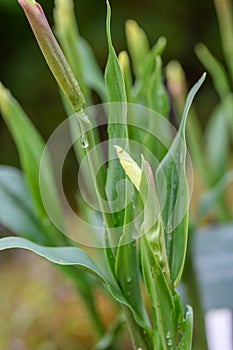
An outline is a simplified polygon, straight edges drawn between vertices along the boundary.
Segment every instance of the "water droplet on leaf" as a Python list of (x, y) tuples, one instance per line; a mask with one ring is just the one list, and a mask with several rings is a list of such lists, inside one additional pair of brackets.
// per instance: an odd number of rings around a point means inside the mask
[(169, 330), (166, 334), (166, 339), (170, 339), (171, 338), (171, 334)]
[(130, 276), (128, 277), (127, 278), (127, 283), (131, 283), (132, 279)]
[(83, 134), (80, 141), (81, 145), (82, 148), (87, 149), (89, 146), (89, 144), (86, 136)]
[(170, 345), (170, 348), (173, 344), (171, 339), (168, 339), (167, 343), (169, 347)]

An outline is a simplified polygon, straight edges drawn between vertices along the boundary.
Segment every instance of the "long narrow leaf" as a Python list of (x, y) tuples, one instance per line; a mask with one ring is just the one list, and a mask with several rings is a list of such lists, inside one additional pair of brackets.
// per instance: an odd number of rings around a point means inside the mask
[(110, 293), (117, 301), (125, 306), (130, 309), (137, 323), (142, 327), (146, 329), (150, 332), (150, 330), (146, 324), (144, 323), (119, 290), (97, 266), (83, 250), (75, 247), (46, 247), (38, 245), (27, 240), (22, 238), (16, 237), (8, 237), (0, 239), (0, 251), (13, 248), (18, 248), (25, 249), (31, 251), (44, 258), (56, 264), (69, 267), (74, 265), (83, 269), (93, 274), (106, 284)]
[[(41, 198), (39, 182), (40, 164), (45, 144), (41, 137), (29, 119), (20, 106), (7, 89), (0, 85), (0, 98), (2, 115), (13, 137), (19, 152), (21, 164), (24, 171), (26, 180), (36, 208), (38, 215), (43, 222), (49, 222), (47, 229), (55, 232), (53, 227), (50, 223)], [(45, 167), (41, 171), (41, 177), (42, 175), (44, 180), (43, 182), (46, 187), (45, 191), (47, 192), (48, 200), (53, 203), (53, 215), (62, 228), (63, 225), (61, 208), (59, 202), (59, 198), (56, 191), (52, 168), (48, 155), (46, 156)]]
[[(124, 231), (122, 236), (120, 240), (116, 258), (116, 276), (123, 291), (127, 299), (133, 308), (144, 321), (149, 325), (149, 321), (143, 302), (140, 287), (140, 275), (138, 263), (138, 256), (136, 246), (136, 242), (132, 235), (132, 225), (129, 223), (125, 223)], [(126, 208), (126, 214), (128, 210), (132, 210), (132, 208)]]
[(219, 180), (225, 173), (227, 169), (230, 153), (230, 141), (231, 133), (232, 113), (233, 99), (231, 94), (222, 100), (217, 106), (213, 112), (209, 121), (207, 125), (205, 134), (206, 148), (206, 154), (208, 163), (211, 170), (212, 178), (212, 184)]
[(165, 117), (169, 116), (168, 115), (169, 109), (170, 108), (168, 95), (163, 82), (162, 79), (162, 61), (160, 56), (156, 56), (156, 63), (154, 71), (151, 77), (151, 79), (148, 87), (147, 88), (147, 92), (148, 106)]
[(199, 208), (198, 213), (198, 218), (202, 218), (209, 214), (213, 210), (218, 208), (219, 201), (228, 187), (233, 181), (233, 170), (227, 172), (219, 181), (217, 184), (204, 193), (200, 200), (198, 207)]
[(79, 35), (78, 29), (75, 17), (73, 0), (56, 0), (55, 5), (54, 13), (55, 29), (64, 52), (75, 76), (77, 80), (78, 79), (81, 91), (84, 95), (86, 101), (89, 101), (90, 97), (90, 92), (87, 87), (85, 83), (84, 74), (80, 50)]
[[(141, 247), (141, 251), (142, 267), (145, 283), (149, 294), (152, 301), (156, 316), (155, 319), (162, 344), (164, 350), (171, 349), (171, 348), (176, 349), (175, 326), (175, 310), (172, 296), (164, 275), (162, 270), (155, 256), (145, 235), (140, 240)], [(157, 334), (155, 334), (155, 338), (157, 338)]]
[(230, 86), (225, 68), (223, 66), (212, 54), (204, 44), (199, 44), (196, 48), (196, 53), (199, 59), (205, 67), (205, 68), (210, 74), (213, 80), (214, 85), (216, 90), (221, 98), (222, 98), (228, 95), (231, 91)]
[(74, 73), (80, 84), (81, 90), (82, 90), (87, 101), (91, 102), (90, 92), (89, 89), (94, 89), (101, 97), (102, 101), (106, 101), (106, 93), (104, 83), (103, 75), (94, 55), (92, 48), (86, 40), (80, 36), (74, 14), (73, 7), (73, 0), (56, 0), (55, 5), (54, 16), (56, 28), (55, 28), (60, 40), (63, 49)]
[(149, 51), (149, 43), (146, 35), (142, 28), (133, 20), (128, 20), (126, 23), (126, 34), (127, 42), (132, 62), (133, 66), (134, 73), (136, 77), (140, 77), (142, 75), (143, 69), (143, 64), (146, 56)]
[(24, 236), (24, 237), (40, 244), (46, 244), (46, 238), (43, 232), (43, 227), (38, 218), (33, 201), (31, 197), (22, 172), (18, 169), (7, 166), (0, 166), (0, 201), (1, 205), (0, 216), (0, 222), (8, 229), (15, 233), (19, 233)]
[(121, 51), (118, 57), (125, 83), (126, 93), (128, 102), (132, 102), (132, 96), (131, 98), (132, 93), (132, 89), (133, 81), (131, 70), (130, 62), (128, 54), (126, 51)]
[(191, 350), (192, 348), (192, 344), (193, 326), (193, 312), (191, 307), (189, 305), (186, 313), (186, 317), (181, 327), (183, 334), (180, 342), (178, 346), (178, 350)]
[(164, 193), (166, 193), (166, 201), (162, 212), (164, 225), (167, 252), (172, 281), (177, 286), (181, 278), (185, 259), (188, 235), (188, 190), (185, 172), (186, 149), (185, 136), (185, 129), (186, 121), (191, 104), (195, 95), (203, 83), (205, 78), (205, 73), (193, 87), (188, 95), (185, 106), (183, 115), (178, 133), (173, 142), (172, 146), (160, 165), (156, 173), (156, 183), (160, 200), (164, 197)]
[(222, 44), (225, 57), (229, 70), (231, 74), (231, 78), (233, 79), (233, 64), (232, 60), (233, 52), (233, 20), (232, 15), (233, 11), (232, 4), (231, 0), (214, 0), (215, 5), (217, 13), (220, 30)]
[[(117, 184), (126, 177), (118, 159), (114, 159), (116, 155), (114, 148), (114, 144), (119, 143), (124, 148), (126, 148), (127, 142), (126, 112), (126, 96), (125, 85), (120, 65), (113, 47), (112, 44), (110, 28), (111, 12), (109, 3), (107, 3), (107, 14), (106, 27), (108, 44), (109, 54), (105, 74), (105, 78), (107, 91), (108, 101), (114, 103), (109, 105), (108, 118), (109, 151), (109, 159), (107, 175), (106, 189), (108, 200), (113, 202), (112, 209), (115, 227), (122, 226), (124, 221), (124, 211), (117, 209), (117, 207), (114, 203), (115, 200), (120, 207), (120, 208), (124, 208), (124, 196), (117, 194)], [(125, 186), (123, 185), (122, 193), (125, 193)]]

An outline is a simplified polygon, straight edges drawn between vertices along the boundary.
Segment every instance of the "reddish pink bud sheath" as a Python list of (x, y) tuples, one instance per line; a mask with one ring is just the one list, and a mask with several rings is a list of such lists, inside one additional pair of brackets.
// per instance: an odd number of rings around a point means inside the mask
[(18, 0), (26, 15), (35, 36), (42, 52), (53, 74), (64, 93), (69, 101), (75, 112), (79, 111), (83, 108), (85, 103), (84, 98), (81, 91), (77, 81), (53, 33), (50, 27), (46, 17), (40, 4), (32, 0)]

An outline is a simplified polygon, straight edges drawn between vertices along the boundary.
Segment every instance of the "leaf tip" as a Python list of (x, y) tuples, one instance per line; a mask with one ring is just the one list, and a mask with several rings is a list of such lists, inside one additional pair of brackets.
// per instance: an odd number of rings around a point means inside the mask
[(115, 145), (114, 147), (117, 153), (118, 158), (126, 174), (129, 178), (130, 180), (139, 192), (141, 180), (141, 176), (142, 172), (140, 168), (136, 162), (130, 156), (124, 149), (119, 146)]
[(7, 107), (10, 96), (10, 92), (2, 83), (1, 81), (0, 84), (0, 110), (2, 111), (6, 109)]

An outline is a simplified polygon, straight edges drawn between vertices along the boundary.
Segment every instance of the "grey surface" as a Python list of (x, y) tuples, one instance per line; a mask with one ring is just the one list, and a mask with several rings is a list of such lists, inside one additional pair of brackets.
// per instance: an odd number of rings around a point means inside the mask
[(203, 305), (206, 310), (212, 308), (224, 308), (224, 307), (233, 309), (233, 223), (222, 226), (214, 226), (203, 229), (196, 233), (194, 237), (194, 245), (195, 267), (197, 274), (203, 300)]

